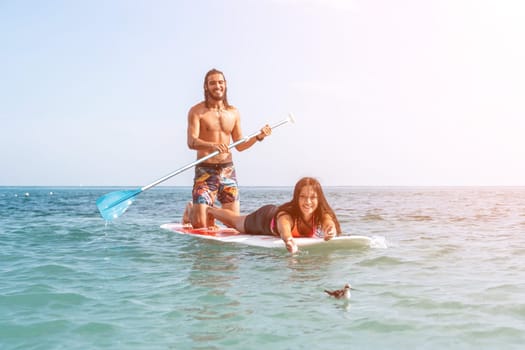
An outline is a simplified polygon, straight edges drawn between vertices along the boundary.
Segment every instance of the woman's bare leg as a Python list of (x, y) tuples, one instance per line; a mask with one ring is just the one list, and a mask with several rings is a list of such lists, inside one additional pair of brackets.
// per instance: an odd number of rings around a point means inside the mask
[(207, 207), (207, 213), (210, 214), (218, 220), (225, 224), (226, 226), (234, 228), (241, 233), (245, 233), (244, 228), (245, 216), (241, 216), (234, 211), (227, 209), (212, 207)]

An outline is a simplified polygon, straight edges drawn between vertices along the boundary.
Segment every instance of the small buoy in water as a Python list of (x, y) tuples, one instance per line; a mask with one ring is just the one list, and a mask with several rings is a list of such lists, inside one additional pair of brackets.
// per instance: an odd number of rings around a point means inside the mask
[(49, 192), (49, 195), (53, 195), (54, 194), (51, 190), (51, 192)]
[(23, 195), (25, 195), (25, 197), (29, 197), (31, 195), (27, 192)]

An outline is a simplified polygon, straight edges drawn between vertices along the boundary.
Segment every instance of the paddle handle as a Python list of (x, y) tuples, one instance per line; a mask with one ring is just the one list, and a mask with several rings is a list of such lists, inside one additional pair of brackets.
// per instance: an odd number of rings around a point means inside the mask
[[(174, 176), (183, 172), (205, 161), (218, 155), (221, 152), (217, 150), (193, 162), (188, 164), (157, 180), (141, 188), (141, 191), (145, 191), (169, 179)], [(257, 136), (261, 132), (259, 131), (230, 144), (227, 149), (231, 149), (239, 145), (246, 142), (253, 137)], [(296, 123), (292, 113), (289, 113), (287, 118), (271, 126), (271, 129), (274, 129), (289, 122)]]

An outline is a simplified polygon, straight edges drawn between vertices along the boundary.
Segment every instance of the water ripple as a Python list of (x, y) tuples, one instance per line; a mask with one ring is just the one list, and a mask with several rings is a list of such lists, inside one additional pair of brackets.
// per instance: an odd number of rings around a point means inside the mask
[[(381, 249), (358, 249), (323, 252), (305, 252), (292, 256), (283, 251), (213, 243), (173, 234), (158, 227), (162, 223), (179, 220), (190, 192), (187, 188), (167, 188), (145, 192), (123, 217), (107, 225), (99, 217), (93, 202), (108, 189), (52, 189), (30, 189), (0, 189), (0, 273), (0, 345), (2, 349), (49, 348), (116, 348), (139, 349), (194, 348), (326, 348), (489, 349), (493, 348), (520, 349), (525, 341), (525, 268), (522, 263), (525, 252), (525, 188), (327, 188), (327, 196), (339, 215), (345, 233), (366, 235), (385, 244)], [(245, 188), (241, 205), (247, 212), (264, 202), (280, 202), (290, 197), (292, 188)], [(349, 281), (355, 289), (349, 301), (336, 300), (325, 295), (324, 289), (340, 288)]]

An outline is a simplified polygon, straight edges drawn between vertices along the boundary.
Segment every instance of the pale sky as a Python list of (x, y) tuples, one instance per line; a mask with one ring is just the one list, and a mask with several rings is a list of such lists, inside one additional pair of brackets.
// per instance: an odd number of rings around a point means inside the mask
[[(224, 71), (228, 84), (228, 100), (240, 110), (244, 135), (252, 134), (266, 123), (274, 124), (293, 111), (297, 124), (282, 126), (263, 142), (234, 156), (240, 185), (293, 185), (300, 176), (316, 176), (324, 185), (375, 186), (525, 185), (525, 2), (521, 0), (273, 0), (151, 0), (27, 1), (0, 0), (0, 185), (85, 186), (143, 186), (195, 160), (195, 153), (186, 146), (187, 111), (202, 99), (203, 76), (211, 67)], [(191, 186), (193, 168), (164, 183), (173, 186)]]

